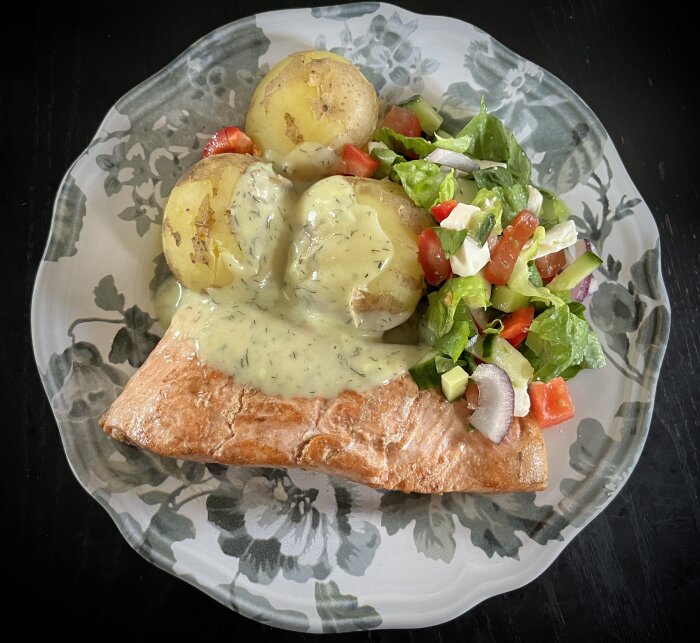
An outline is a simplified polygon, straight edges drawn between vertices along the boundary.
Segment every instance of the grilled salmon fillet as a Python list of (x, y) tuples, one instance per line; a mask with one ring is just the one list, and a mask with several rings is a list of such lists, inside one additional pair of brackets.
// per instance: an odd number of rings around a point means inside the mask
[(466, 428), (470, 412), (464, 401), (449, 403), (437, 391), (420, 391), (407, 373), (367, 392), (344, 391), (334, 398), (285, 398), (265, 394), (256, 388), (236, 383), (234, 378), (205, 364), (198, 356), (195, 344), (171, 328), (99, 422), (112, 437), (165, 456), (231, 465), (298, 467), (327, 473), (378, 488), (424, 493), (533, 491), (547, 487), (547, 457), (542, 432), (531, 418), (515, 418), (507, 435), (496, 445), (477, 431)]

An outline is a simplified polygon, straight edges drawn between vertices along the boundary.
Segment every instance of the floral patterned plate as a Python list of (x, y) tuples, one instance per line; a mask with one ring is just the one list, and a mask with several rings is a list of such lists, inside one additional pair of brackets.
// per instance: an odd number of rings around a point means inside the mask
[[(389, 4), (367, 3), (266, 13), (225, 26), (201, 39), (167, 67), (119, 100), (107, 115), (96, 137), (67, 173), (56, 199), (51, 234), (36, 281), (32, 310), (32, 330), (36, 360), (58, 424), (68, 459), (80, 483), (106, 508), (129, 543), (146, 558), (246, 616), (287, 629), (320, 632), (426, 626), (453, 618), (490, 596), (521, 586), (539, 575), (587, 523), (606, 506), (628, 478), (642, 450), (648, 430), (656, 382), (668, 336), (671, 313), (659, 270), (659, 236), (652, 216), (635, 189), (602, 125), (579, 97), (549, 73), (513, 53), (475, 27), (453, 19), (417, 15)], [(550, 456), (550, 487), (540, 494), (427, 496), (384, 493), (323, 475), (294, 470), (228, 468), (160, 458), (107, 438), (96, 421), (155, 345), (162, 331), (154, 317), (152, 292), (167, 275), (159, 236), (163, 203), (181, 172), (197, 160), (203, 142), (222, 124), (242, 124), (251, 93), (270, 65), (302, 48), (328, 48), (357, 63), (387, 102), (421, 92), (454, 123), (477, 111), (482, 94), (490, 110), (511, 126), (534, 162), (535, 181), (565, 196), (583, 235), (591, 239), (604, 258), (600, 287), (590, 303), (590, 316), (603, 341), (609, 365), (600, 372), (584, 372), (573, 381), (572, 392), (578, 412), (565, 426), (545, 432)]]

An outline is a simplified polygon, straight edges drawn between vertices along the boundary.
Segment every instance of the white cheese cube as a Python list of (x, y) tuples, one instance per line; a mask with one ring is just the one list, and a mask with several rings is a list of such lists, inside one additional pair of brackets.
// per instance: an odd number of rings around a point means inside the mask
[(454, 230), (461, 230), (467, 227), (471, 219), (481, 211), (477, 206), (475, 206), (462, 203), (458, 203), (457, 205), (450, 213), (440, 224), (441, 227)]
[[(487, 243), (480, 247), (471, 237), (466, 237), (462, 247), (449, 259), (453, 273), (459, 276), (473, 276), (489, 262), (490, 256)], [(481, 212), (477, 206), (459, 203), (441, 223), (441, 227), (454, 230), (462, 230), (468, 226), (472, 218)]]
[(577, 240), (577, 233), (575, 223), (571, 220), (555, 225), (546, 231), (535, 258), (539, 258), (566, 248), (575, 244)]
[(514, 417), (523, 417), (528, 414), (530, 407), (530, 400), (527, 388), (527, 386), (522, 387), (514, 387)]
[(529, 186), (528, 191), (528, 200), (527, 204), (526, 209), (538, 216), (543, 203), (543, 196), (539, 190), (532, 186)]
[(467, 236), (462, 246), (450, 259), (450, 263), (453, 273), (459, 276), (471, 276), (476, 274), (490, 261), (490, 255), (488, 245), (479, 246), (472, 238)]

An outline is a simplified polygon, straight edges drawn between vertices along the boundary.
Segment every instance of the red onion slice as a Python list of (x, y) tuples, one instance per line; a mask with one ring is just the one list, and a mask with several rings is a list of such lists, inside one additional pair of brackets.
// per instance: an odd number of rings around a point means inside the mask
[(588, 250), (597, 254), (595, 250), (591, 241), (587, 239), (579, 239), (574, 245), (566, 249), (567, 254), (570, 262), (572, 262), (577, 259)]
[(592, 279), (592, 275), (589, 275), (580, 282), (575, 287), (570, 290), (570, 295), (572, 299), (578, 302), (583, 302), (589, 294), (589, 290)]
[(480, 165), (466, 155), (455, 152), (438, 148), (425, 157), (425, 160), (468, 173), (480, 169)]
[(470, 378), (477, 383), (479, 390), (479, 402), (477, 407), (470, 418), (471, 425), (495, 443), (500, 443), (511, 427), (514, 413), (515, 396), (511, 380), (506, 371), (496, 365), (483, 363), (477, 366)]
[[(584, 301), (597, 290), (598, 285), (591, 273), (574, 287), (570, 291), (570, 295), (572, 299), (580, 303)], [(571, 254), (573, 260), (577, 259), (583, 254), (588, 251), (596, 253), (592, 242), (588, 239), (581, 239), (573, 246)]]

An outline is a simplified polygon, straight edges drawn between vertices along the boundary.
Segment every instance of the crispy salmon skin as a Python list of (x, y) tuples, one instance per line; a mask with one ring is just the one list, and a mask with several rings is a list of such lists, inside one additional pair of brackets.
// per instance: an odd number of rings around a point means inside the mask
[(422, 493), (535, 491), (547, 487), (547, 458), (543, 436), (534, 419), (516, 417), (502, 442), (496, 445), (476, 430), (467, 430), (469, 411), (465, 402), (448, 403), (437, 391), (420, 391), (407, 373), (364, 393), (346, 390), (334, 398), (285, 398), (265, 394), (258, 389), (237, 383), (234, 378), (205, 364), (199, 357), (194, 343), (171, 328), (110, 408), (99, 419), (104, 430), (114, 438), (171, 457), (231, 465), (297, 467), (320, 471), (378, 488)]

